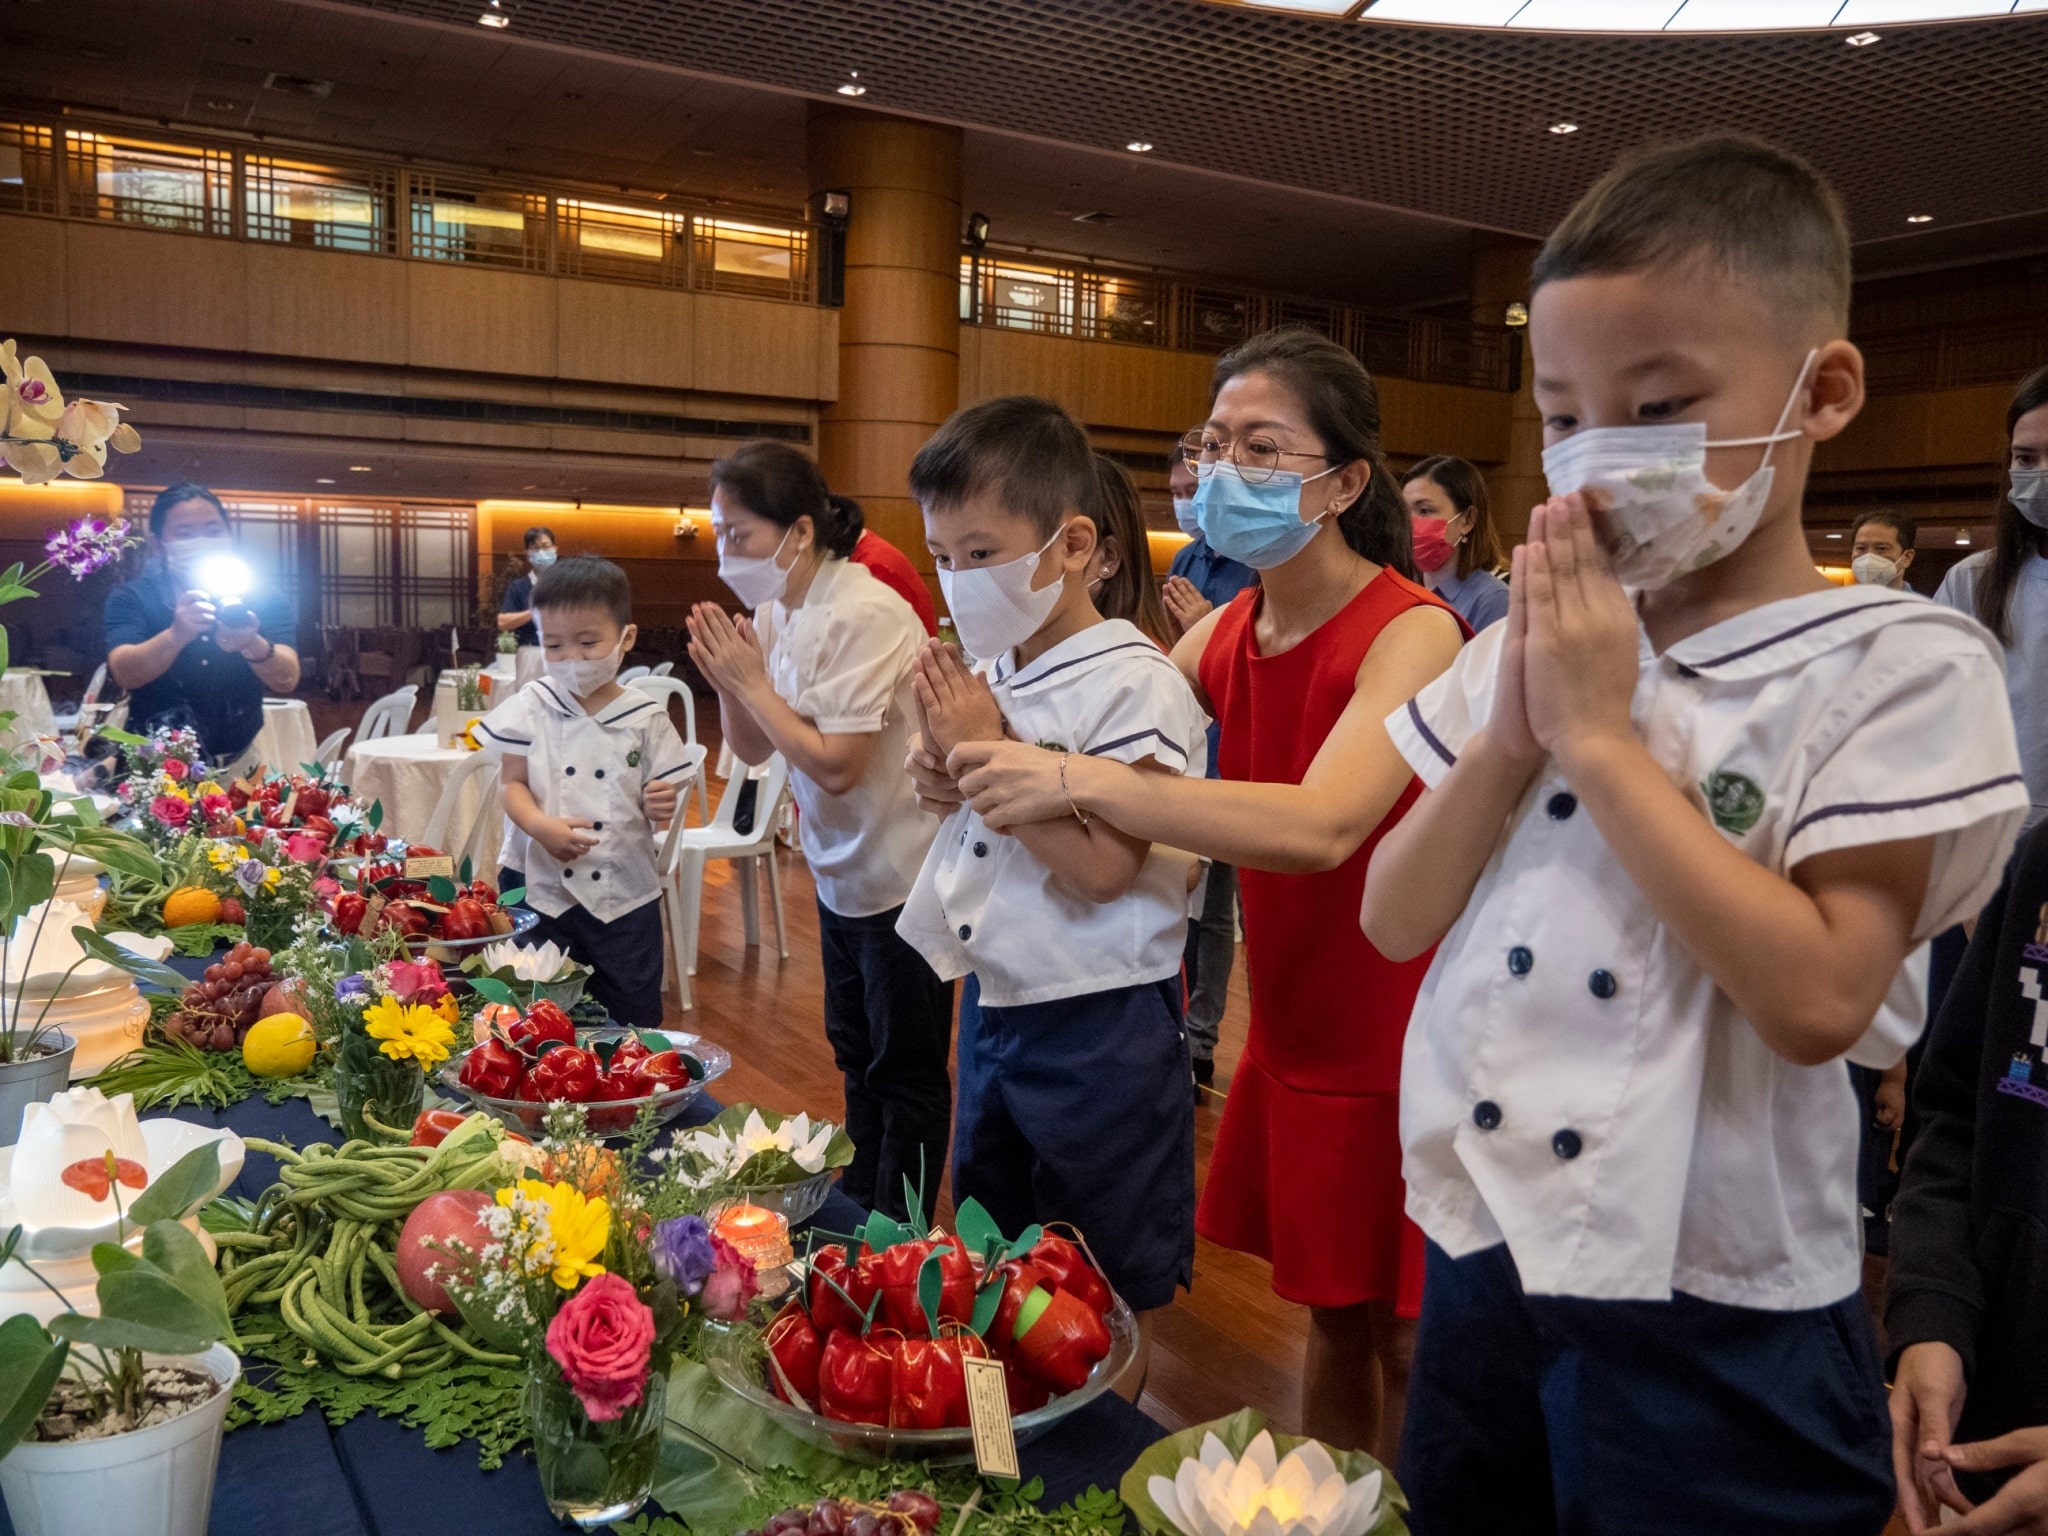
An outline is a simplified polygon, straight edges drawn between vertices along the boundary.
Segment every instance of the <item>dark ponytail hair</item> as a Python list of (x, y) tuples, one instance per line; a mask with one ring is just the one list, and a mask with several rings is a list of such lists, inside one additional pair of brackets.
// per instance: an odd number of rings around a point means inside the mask
[(1211, 403), (1226, 383), (1242, 373), (1264, 373), (1289, 390), (1301, 403), (1334, 468), (1361, 461), (1371, 473), (1363, 494), (1336, 517), (1339, 531), (1352, 551), (1418, 582), (1421, 575), (1414, 561), (1410, 518), (1398, 484), (1386, 461), (1381, 442), (1381, 416), (1376, 386), (1362, 364), (1344, 347), (1304, 326), (1288, 326), (1256, 335), (1219, 359), (1212, 374)]
[(843, 559), (851, 554), (864, 529), (864, 515), (856, 500), (829, 492), (819, 468), (808, 456), (787, 442), (753, 439), (713, 463), (710, 473), (711, 489), (725, 491), (751, 513), (787, 530), (805, 515), (813, 520), (817, 544), (827, 555)]
[(1119, 562), (1117, 570), (1105, 580), (1095, 606), (1105, 619), (1125, 619), (1165, 650), (1172, 650), (1173, 636), (1156, 582), (1139, 494), (1129, 474), (1117, 463), (1098, 453), (1093, 455), (1097, 484), (1095, 503), (1081, 511), (1096, 527), (1099, 543), (1114, 539)]
[(2005, 648), (2013, 645), (2010, 611), (2012, 595), (2027, 559), (2048, 544), (2048, 533), (2028, 520), (2010, 500), (2008, 473), (2012, 438), (2020, 419), (2048, 404), (2048, 365), (2031, 372), (2018, 386), (2006, 413), (2007, 447), (1999, 472), (2006, 484), (2000, 491), (1996, 540), (1989, 563), (1975, 590), (1976, 615)]

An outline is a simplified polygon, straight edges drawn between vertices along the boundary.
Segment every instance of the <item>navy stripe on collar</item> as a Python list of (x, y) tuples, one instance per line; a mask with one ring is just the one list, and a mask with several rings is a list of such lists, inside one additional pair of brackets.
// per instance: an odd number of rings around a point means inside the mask
[(1448, 766), (1455, 766), (1457, 758), (1426, 724), (1415, 700), (1411, 699), (1406, 706), (1411, 723), (1423, 740), (1443, 761)]
[(1152, 653), (1166, 659), (1163, 652), (1149, 640), (1141, 639), (1117, 643), (1095, 652), (1059, 663), (1035, 675), (1029, 675), (1029, 669), (1016, 675), (1011, 684), (1013, 692), (1036, 686), (1047, 679), (1063, 671), (1120, 651), (1135, 649)]
[(1814, 629), (1879, 608), (1908, 604), (1916, 600), (1902, 598), (1885, 601), (1863, 603), (1801, 623), (1767, 638), (1711, 659), (1694, 662), (1678, 662), (1697, 671), (1703, 671), (1737, 661)]
[(1946, 802), (1965, 798), (2010, 784), (2024, 784), (2024, 778), (2018, 774), (2008, 774), (1959, 789), (1902, 801), (1886, 802), (1852, 802), (1823, 808), (1809, 813), (1797, 819), (1787, 834), (1788, 843), (1804, 829), (1817, 821), (1836, 816), (1864, 814), (1880, 814), (1919, 809)]
[[(621, 700), (601, 715), (594, 717), (600, 724), (609, 724), (630, 718), (639, 713), (655, 707), (658, 701), (643, 694), (637, 701)], [(621, 709), (619, 706), (631, 702), (631, 707)]]

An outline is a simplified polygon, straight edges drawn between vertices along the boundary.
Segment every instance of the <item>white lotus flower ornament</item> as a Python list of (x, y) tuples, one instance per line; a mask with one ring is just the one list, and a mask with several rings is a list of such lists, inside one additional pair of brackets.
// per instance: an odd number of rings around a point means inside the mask
[(1235, 1462), (1214, 1433), (1205, 1436), (1199, 1457), (1184, 1459), (1175, 1478), (1151, 1476), (1146, 1489), (1164, 1516), (1185, 1536), (1365, 1536), (1379, 1516), (1383, 1478), (1378, 1470), (1354, 1483), (1347, 1483), (1324, 1446), (1309, 1440), (1278, 1461), (1271, 1434), (1263, 1429)]
[(524, 946), (509, 940), (503, 940), (484, 947), (483, 960), (488, 972), (493, 973), (510, 970), (517, 981), (543, 984), (565, 979), (576, 970), (583, 969), (561, 948), (549, 940), (535, 946)]
[(838, 1126), (821, 1120), (814, 1125), (803, 1112), (784, 1119), (771, 1130), (758, 1110), (753, 1110), (736, 1133), (723, 1128), (705, 1127), (677, 1133), (673, 1140), (676, 1150), (703, 1159), (703, 1167), (691, 1182), (705, 1184), (737, 1176), (758, 1154), (785, 1152), (807, 1175), (822, 1172)]

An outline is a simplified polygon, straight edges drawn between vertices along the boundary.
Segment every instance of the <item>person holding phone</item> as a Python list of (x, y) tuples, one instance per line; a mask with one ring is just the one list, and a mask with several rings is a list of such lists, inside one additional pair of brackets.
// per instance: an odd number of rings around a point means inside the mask
[(301, 668), (296, 650), (279, 638), (294, 632), (291, 604), (275, 589), (228, 590), (249, 581), (248, 568), (240, 562), (225, 508), (211, 490), (190, 483), (171, 486), (157, 495), (149, 514), (148, 563), (142, 575), (109, 593), (102, 620), (109, 676), (132, 694), (130, 724), (137, 731), (187, 724), (197, 731), (204, 754), (219, 772), (240, 772), (262, 725), (265, 694), (288, 695), (297, 688)]

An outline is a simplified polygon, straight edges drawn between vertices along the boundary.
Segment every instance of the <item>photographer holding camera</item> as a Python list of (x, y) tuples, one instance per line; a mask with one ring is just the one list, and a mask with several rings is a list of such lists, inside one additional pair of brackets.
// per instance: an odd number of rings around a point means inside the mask
[(265, 693), (287, 695), (297, 687), (301, 667), (296, 651), (272, 637), (292, 632), (292, 614), (280, 593), (252, 593), (248, 567), (237, 557), (225, 508), (210, 490), (190, 483), (168, 487), (156, 497), (149, 515), (149, 565), (142, 576), (115, 589), (106, 600), (103, 623), (110, 677), (132, 693), (130, 729), (142, 733), (158, 727), (188, 725), (197, 730), (204, 755), (220, 771), (239, 771), (264, 722)]

